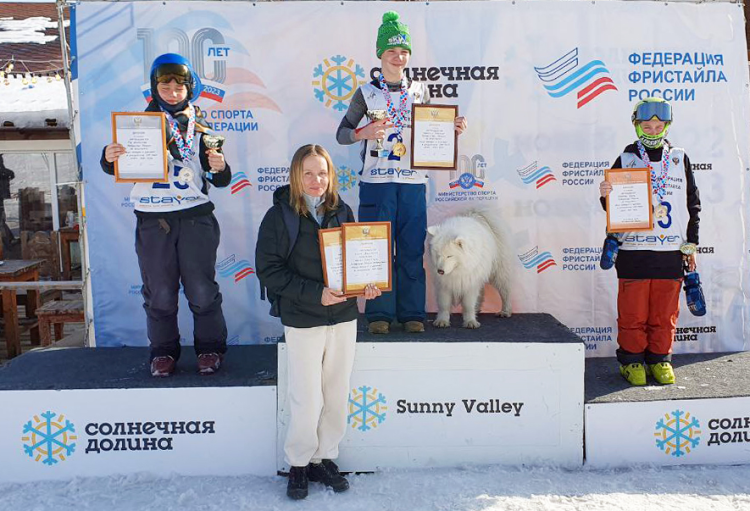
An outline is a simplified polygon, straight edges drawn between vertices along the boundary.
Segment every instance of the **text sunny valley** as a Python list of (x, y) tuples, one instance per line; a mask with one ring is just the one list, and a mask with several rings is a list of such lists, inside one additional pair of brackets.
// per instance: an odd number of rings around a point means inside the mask
[(405, 399), (401, 399), (396, 402), (397, 407), (396, 414), (442, 414), (448, 417), (452, 417), (455, 409), (456, 413), (463, 410), (468, 414), (511, 414), (516, 417), (520, 416), (522, 407), (524, 406), (524, 402), (503, 402), (499, 399), (490, 399), (485, 401), (481, 401), (476, 399), (463, 399), (460, 401), (461, 405), (456, 409), (457, 402), (411, 402)]

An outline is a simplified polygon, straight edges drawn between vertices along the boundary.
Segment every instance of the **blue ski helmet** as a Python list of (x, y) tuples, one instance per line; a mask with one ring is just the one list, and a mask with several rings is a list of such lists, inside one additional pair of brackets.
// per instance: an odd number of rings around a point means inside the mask
[[(178, 110), (182, 110), (193, 97), (195, 89), (195, 74), (191, 64), (186, 58), (178, 54), (172, 53), (166, 53), (156, 58), (151, 66), (150, 77), (151, 94), (163, 109), (170, 111), (179, 106)], [(170, 81), (175, 80), (179, 83), (186, 85), (187, 89), (187, 100), (179, 105), (170, 105), (164, 101), (158, 94), (157, 84), (161, 81)]]

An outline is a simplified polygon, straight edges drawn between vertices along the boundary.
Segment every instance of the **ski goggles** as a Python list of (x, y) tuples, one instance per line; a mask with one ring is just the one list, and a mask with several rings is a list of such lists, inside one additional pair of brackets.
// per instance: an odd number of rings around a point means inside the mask
[(659, 121), (666, 122), (672, 122), (672, 109), (670, 104), (665, 102), (643, 102), (637, 106), (633, 116), (633, 121), (647, 121), (653, 119), (655, 116)]
[(156, 69), (155, 76), (157, 83), (168, 83), (173, 80), (182, 85), (188, 85), (191, 81), (191, 74), (189, 69), (187, 66), (179, 64), (163, 64)]

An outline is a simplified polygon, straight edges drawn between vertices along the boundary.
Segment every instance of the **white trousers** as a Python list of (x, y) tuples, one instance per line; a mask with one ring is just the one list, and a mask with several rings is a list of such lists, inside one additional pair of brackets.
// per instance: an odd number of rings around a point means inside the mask
[(356, 340), (356, 320), (334, 325), (308, 328), (284, 327), (288, 365), (288, 404), (290, 411), (290, 420), (284, 447), (286, 462), (291, 466), (304, 467), (312, 461), (316, 463), (323, 459), (334, 459), (338, 457), (338, 446), (346, 431), (350, 376), (354, 360)]

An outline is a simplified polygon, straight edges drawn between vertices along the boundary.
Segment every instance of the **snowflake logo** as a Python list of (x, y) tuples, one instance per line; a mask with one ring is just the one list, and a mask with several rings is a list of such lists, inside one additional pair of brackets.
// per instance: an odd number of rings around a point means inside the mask
[(357, 173), (352, 169), (344, 165), (338, 167), (337, 172), (337, 178), (340, 192), (346, 191), (352, 189), (356, 185), (357, 179)]
[(357, 64), (353, 60), (341, 55), (337, 55), (325, 60), (314, 68), (312, 82), (315, 97), (327, 107), (333, 106), (333, 110), (344, 111), (348, 108), (346, 102), (352, 98), (357, 88), (366, 82), (364, 68)]
[(34, 415), (33, 422), (29, 421), (24, 425), (23, 432), (24, 451), (37, 462), (41, 460), (46, 465), (53, 465), (71, 456), (75, 451), (77, 437), (74, 425), (62, 415), (48, 411), (41, 414), (42, 419)]
[(358, 388), (352, 389), (349, 400), (349, 413), (347, 419), (347, 424), (352, 424), (352, 428), (362, 431), (367, 431), (378, 426), (380, 424), (385, 421), (387, 408), (385, 396), (376, 389), (366, 386), (361, 386)]
[(694, 416), (692, 419), (690, 413), (677, 410), (670, 414), (666, 414), (656, 424), (654, 435), (656, 438), (656, 446), (668, 455), (679, 457), (691, 452), (691, 448), (695, 448), (699, 445), (701, 432), (699, 422)]

